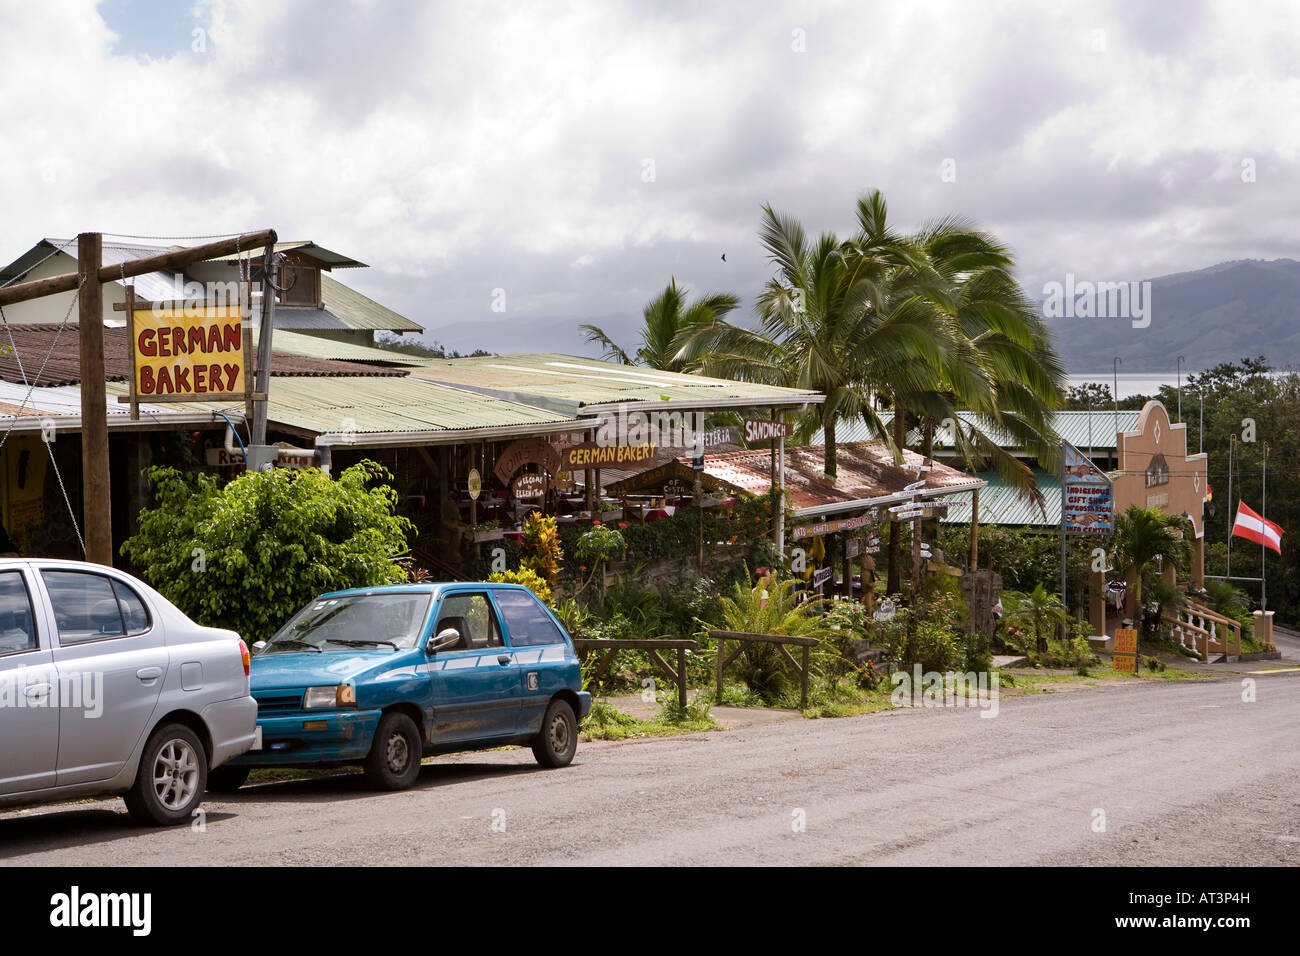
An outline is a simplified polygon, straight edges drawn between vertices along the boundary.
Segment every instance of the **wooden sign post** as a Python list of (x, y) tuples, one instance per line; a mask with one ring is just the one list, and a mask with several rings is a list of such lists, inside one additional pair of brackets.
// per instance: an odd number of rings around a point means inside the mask
[(9, 305), (55, 294), (78, 291), (78, 301), (83, 483), (83, 522), (86, 560), (112, 566), (113, 560), (108, 434), (103, 341), (103, 284), (154, 272), (179, 270), (191, 264), (258, 248), (273, 247), (277, 239), (275, 230), (266, 230), (106, 266), (102, 263), (102, 235), (88, 231), (78, 235), (78, 272), (13, 284), (0, 290), (0, 305)]

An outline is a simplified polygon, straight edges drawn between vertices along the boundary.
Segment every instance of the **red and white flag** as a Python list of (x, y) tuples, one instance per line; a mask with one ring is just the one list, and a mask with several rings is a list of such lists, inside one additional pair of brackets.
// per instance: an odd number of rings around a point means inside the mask
[(1280, 540), (1284, 530), (1278, 525), (1265, 519), (1242, 502), (1239, 502), (1239, 507), (1232, 531), (1232, 535), (1241, 537), (1265, 546), (1280, 554)]

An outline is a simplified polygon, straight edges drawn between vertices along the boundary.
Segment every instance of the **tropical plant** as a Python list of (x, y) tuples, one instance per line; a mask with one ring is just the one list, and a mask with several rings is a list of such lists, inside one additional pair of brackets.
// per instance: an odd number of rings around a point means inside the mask
[[(1014, 608), (1009, 611), (1009, 620), (1030, 630), (1035, 637), (1036, 651), (1040, 653), (1048, 653), (1048, 639), (1067, 620), (1067, 611), (1056, 593), (1048, 591), (1040, 581), (1028, 594), (1017, 597)], [(1004, 603), (1008, 596), (1004, 593)]]
[(890, 232), (858, 245), (850, 268), (844, 245), (828, 231), (811, 241), (799, 221), (764, 204), (759, 238), (776, 270), (756, 299), (759, 329), (746, 328), (721, 321), (694, 329), (684, 337), (681, 358), (700, 363), (704, 372), (722, 377), (816, 390), (827, 397), (822, 404), (811, 406), (798, 422), (798, 437), (805, 439), (819, 427), (824, 435), (824, 471), (832, 480), (836, 475), (836, 428), (839, 421), (874, 416), (867, 398), (871, 387), (883, 384), (874, 377), (886, 367), (909, 379), (928, 377), (942, 344), (931, 335), (927, 314), (904, 298), (883, 309), (886, 297), (881, 285), (891, 270), (910, 263), (925, 270), (918, 253)]
[(488, 580), (494, 583), (501, 583), (520, 584), (530, 589), (541, 600), (549, 606), (553, 606), (553, 593), (549, 584), (533, 570), (527, 567), (522, 567), (518, 569), (494, 572), (489, 576)]
[(138, 532), (123, 543), (121, 551), (161, 593), (197, 622), (236, 630), (250, 643), (268, 638), (293, 614), (322, 592), (402, 582), (408, 575), (400, 560), (406, 552), (411, 523), (394, 514), (397, 493), (381, 481), (391, 477), (382, 466), (367, 460), (343, 470), (336, 480), (318, 469), (248, 471), (221, 487), (216, 477), (154, 466), (147, 474), (153, 485), (153, 504), (138, 513)]
[(982, 646), (966, 635), (957, 624), (967, 612), (961, 598), (949, 593), (942, 593), (922, 604), (901, 607), (888, 620), (872, 620), (870, 645), (883, 649), (889, 659), (904, 669), (910, 669), (917, 665), (924, 671), (944, 672), (962, 667), (969, 660), (980, 659)]
[(699, 363), (679, 357), (683, 337), (694, 328), (711, 325), (738, 307), (739, 299), (731, 294), (708, 294), (689, 303), (684, 289), (679, 289), (673, 277), (666, 289), (644, 306), (640, 345), (632, 354), (620, 346), (605, 332), (595, 325), (583, 324), (579, 326), (588, 341), (603, 348), (602, 358), (630, 365), (642, 365), (661, 370), (679, 372), (694, 371)]
[[(709, 629), (773, 635), (824, 638), (830, 633), (820, 614), (825, 602), (820, 599), (796, 601), (795, 580), (758, 579), (757, 583), (736, 583), (730, 595), (719, 596), (717, 623), (709, 625)], [(733, 670), (748, 687), (766, 703), (773, 704), (788, 696), (793, 688), (793, 680), (777, 645), (764, 642), (747, 642)]]
[[(954, 444), (970, 468), (991, 467), (1029, 496), (1042, 501), (1030, 469), (995, 440), (993, 429), (1013, 434), (1020, 445), (1038, 451), (1053, 445), (1049, 414), (1061, 401), (1064, 370), (1042, 320), (1014, 280), (1011, 255), (1003, 245), (965, 220), (950, 217), (930, 223), (914, 236), (904, 236), (890, 225), (884, 197), (877, 189), (858, 199), (858, 232), (844, 243), (828, 232), (811, 242), (799, 222), (766, 206), (759, 236), (776, 270), (756, 302), (760, 328), (749, 329), (722, 322), (696, 328), (683, 337), (682, 358), (700, 362), (705, 372), (723, 377), (813, 389), (827, 396), (799, 419), (796, 437), (804, 440), (819, 427), (823, 434), (825, 475), (836, 478), (837, 422), (863, 419), (883, 437), (900, 463), (909, 421), (923, 426), (925, 452), (929, 454), (938, 422), (955, 422)], [(900, 525), (893, 522), (889, 546), (889, 591), (898, 591)], [(886, 429), (876, 404), (894, 408), (893, 429)], [(975, 414), (960, 419), (961, 409)]]
[(1154, 638), (1160, 629), (1160, 609), (1170, 598), (1162, 592), (1160, 596), (1166, 600), (1156, 602), (1155, 610), (1148, 608), (1144, 593), (1156, 584), (1164, 567), (1186, 568), (1190, 558), (1190, 522), (1181, 515), (1170, 515), (1157, 508), (1143, 508), (1134, 504), (1115, 518), (1114, 553), (1114, 567), (1128, 569), (1133, 572), (1134, 599), (1143, 619), (1141, 627), (1146, 638)]
[(523, 538), (520, 563), (521, 568), (531, 570), (546, 584), (548, 591), (554, 588), (561, 566), (563, 555), (555, 517), (543, 517), (540, 512), (529, 512), (523, 526)]
[(605, 593), (605, 568), (608, 561), (623, 557), (627, 550), (627, 544), (623, 536), (618, 530), (602, 524), (597, 523), (581, 535), (573, 552), (574, 557), (579, 563), (580, 570), (585, 567), (590, 569), (588, 576), (575, 591), (575, 596), (583, 590), (594, 580), (599, 579), (601, 595)]

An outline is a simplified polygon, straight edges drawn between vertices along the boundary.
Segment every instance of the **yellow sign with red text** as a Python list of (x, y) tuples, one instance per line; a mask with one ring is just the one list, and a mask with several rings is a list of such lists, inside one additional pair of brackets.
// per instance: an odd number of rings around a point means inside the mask
[(1137, 653), (1138, 633), (1136, 629), (1126, 628), (1118, 628), (1115, 632), (1113, 643), (1113, 656), (1112, 665), (1114, 670), (1137, 674)]
[(196, 400), (229, 400), (245, 398), (244, 327), (242, 309), (237, 305), (135, 310), (133, 314), (133, 338), (132, 345), (136, 396), (144, 403), (152, 399), (191, 396)]

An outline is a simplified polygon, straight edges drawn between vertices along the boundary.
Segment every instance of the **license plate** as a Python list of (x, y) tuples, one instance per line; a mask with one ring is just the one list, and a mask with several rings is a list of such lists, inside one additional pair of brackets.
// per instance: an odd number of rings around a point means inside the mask
[(255, 728), (254, 740), (250, 750), (257, 751), (262, 750), (263, 745), (262, 729), (260, 725)]

